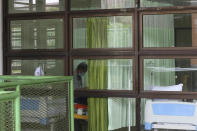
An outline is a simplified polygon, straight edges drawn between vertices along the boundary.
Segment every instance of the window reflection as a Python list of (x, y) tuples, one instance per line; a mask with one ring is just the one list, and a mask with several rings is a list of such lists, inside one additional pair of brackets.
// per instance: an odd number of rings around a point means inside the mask
[(56, 60), (52, 59), (44, 60), (22, 60), (18, 59), (16, 60), (12, 60), (11, 63), (11, 75), (64, 75), (64, 69), (63, 60)]
[(56, 11), (60, 11), (64, 10), (64, 0), (9, 0), (9, 13), (15, 13), (36, 12), (45, 12)]
[(11, 45), (12, 49), (50, 49), (63, 48), (63, 32), (62, 25), (63, 27), (62, 21), (63, 23), (62, 19), (44, 19), (42, 20), (23, 20), (11, 21)]
[(13, 60), (11, 66), (12, 71), (11, 74), (16, 75), (18, 75), (22, 73), (21, 70), (22, 72), (21, 65), (22, 61), (20, 60)]
[(15, 49), (21, 49), (22, 37), (22, 31), (21, 24), (13, 24), (11, 30), (12, 34), (11, 32), (11, 39), (12, 45), (14, 48)]
[(54, 27), (50, 27), (52, 28), (47, 28), (47, 47), (50, 48), (54, 49), (56, 45), (55, 46), (56, 38), (56, 28)]

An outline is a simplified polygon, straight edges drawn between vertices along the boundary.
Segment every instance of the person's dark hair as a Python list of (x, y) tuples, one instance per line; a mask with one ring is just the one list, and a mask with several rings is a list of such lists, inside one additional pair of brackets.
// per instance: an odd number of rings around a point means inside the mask
[(87, 64), (84, 62), (80, 63), (77, 67), (78, 72), (80, 69), (80, 71), (87, 72)]

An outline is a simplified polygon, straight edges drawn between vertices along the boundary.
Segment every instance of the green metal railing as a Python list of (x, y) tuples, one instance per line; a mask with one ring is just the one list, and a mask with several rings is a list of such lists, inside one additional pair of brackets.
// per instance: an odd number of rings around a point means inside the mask
[[(44, 130), (42, 129), (53, 131), (59, 131), (61, 128), (61, 131), (74, 131), (74, 106), (73, 102), (74, 98), (73, 93), (73, 76), (0, 76), (0, 102), (4, 102), (4, 104), (0, 104), (0, 131), (7, 131), (5, 127), (10, 127), (9, 130), (15, 131), (28, 130), (26, 129), (33, 130), (33, 129), (40, 130)], [(8, 118), (4, 118), (6, 110), (6, 106), (8, 105), (8, 101), (14, 105), (10, 107), (11, 113), (7, 113), (14, 116)], [(13, 126), (9, 125), (9, 121), (13, 121)], [(6, 119), (8, 122), (5, 122)]]
[[(0, 91), (0, 130), (2, 131), (13, 130), (17, 131), (21, 131), (20, 126), (20, 89), (18, 85), (16, 88), (16, 91)], [(11, 105), (10, 109), (7, 105)], [(13, 105), (14, 108), (12, 108)], [(11, 117), (8, 117), (9, 116)], [(10, 124), (7, 124), (8, 123)]]

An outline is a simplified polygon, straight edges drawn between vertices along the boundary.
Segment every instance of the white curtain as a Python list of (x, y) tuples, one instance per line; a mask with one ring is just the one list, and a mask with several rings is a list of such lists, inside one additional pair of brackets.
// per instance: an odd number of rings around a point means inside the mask
[[(174, 37), (174, 18), (173, 14), (169, 14), (165, 15), (147, 15), (143, 17), (143, 46), (146, 47), (173, 47), (175, 46)], [(174, 68), (175, 66), (175, 60), (173, 59), (145, 59), (144, 62), (144, 90), (151, 90), (153, 86), (165, 86), (174, 85), (175, 83), (175, 72), (166, 72), (166, 68)], [(145, 106), (146, 99), (141, 99), (141, 124), (144, 124), (144, 104)]]
[(147, 15), (143, 16), (143, 43), (144, 47), (174, 47), (174, 15), (172, 14), (168, 14), (164, 15)]
[[(131, 98), (109, 98), (108, 101), (108, 118), (109, 122), (108, 125), (108, 129), (109, 131), (117, 129), (124, 127), (135, 126), (136, 120), (136, 107), (135, 109), (136, 104), (136, 100)], [(129, 105), (130, 103), (130, 107)]]
[[(135, 126), (136, 120), (136, 104), (135, 99), (127, 98), (118, 98), (116, 99), (112, 98), (108, 98), (108, 118), (109, 122), (108, 126), (108, 130), (112, 130), (124, 127)], [(127, 59), (116, 59), (114, 60), (108, 60), (108, 89), (113, 90), (132, 90), (133, 88), (132, 68), (132, 61)]]
[(132, 16), (115, 16), (113, 17), (109, 17), (109, 24), (107, 28), (108, 45), (108, 48), (123, 48), (127, 47), (131, 48), (132, 46), (133, 37), (132, 36)]
[(168, 0), (169, 2), (168, 4), (166, 1), (162, 3), (160, 2), (149, 0), (140, 0), (140, 3), (141, 7), (159, 7), (163, 6), (164, 7), (169, 6), (173, 6), (172, 2), (173, 4), (173, 0)]
[[(108, 121), (109, 119), (108, 127), (108, 131), (113, 130), (125, 127), (134, 126), (135, 126), (136, 120), (136, 103), (135, 99), (127, 98), (115, 98), (117, 99), (112, 98), (108, 98)], [(127, 59), (115, 59), (113, 60), (108, 60), (108, 89), (113, 90), (132, 90), (133, 88), (132, 67), (132, 61)], [(111, 48), (131, 47), (132, 41), (132, 23), (129, 23), (125, 26), (123, 21), (121, 24), (121, 18), (115, 17), (117, 18), (110, 18), (108, 29), (108, 47)], [(132, 19), (132, 17), (129, 18)]]
[(87, 48), (87, 39), (86, 41), (87, 36), (86, 21), (88, 20), (85, 18), (74, 18), (73, 21), (73, 48)]
[(104, 9), (120, 8), (129, 8), (134, 7), (135, 3), (135, 1), (133, 0), (101, 0), (101, 8)]
[(133, 88), (132, 71), (132, 60), (128, 59), (110, 59), (112, 60), (108, 60), (108, 89), (113, 90), (132, 90)]
[[(174, 47), (175, 44), (174, 39), (174, 15), (172, 14), (169, 14), (165, 15), (147, 15), (143, 17), (143, 43), (144, 47)], [(174, 77), (175, 74), (172, 72), (167, 72), (166, 73), (165, 68), (174, 68), (175, 66), (175, 60), (173, 59), (148, 59), (144, 60), (144, 84), (145, 90), (149, 89), (150, 86), (167, 86), (171, 84), (175, 84)], [(159, 71), (155, 71), (155, 69), (159, 69)]]

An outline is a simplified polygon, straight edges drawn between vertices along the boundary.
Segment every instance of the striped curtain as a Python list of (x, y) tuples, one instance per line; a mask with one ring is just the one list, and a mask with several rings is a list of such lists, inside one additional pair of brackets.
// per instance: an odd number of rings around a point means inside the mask
[[(173, 47), (175, 46), (174, 35), (174, 15), (172, 14), (168, 14), (166, 15), (147, 15), (143, 17), (143, 47), (149, 48), (150, 47)], [(165, 72), (165, 68), (174, 68), (175, 66), (175, 60), (173, 59), (145, 59), (144, 62), (144, 90), (151, 90), (153, 86), (165, 86), (174, 85), (175, 83), (175, 72)], [(144, 109), (146, 101), (146, 99), (141, 99), (141, 123), (143, 126), (144, 122), (144, 114), (145, 110)], [(159, 68), (159, 71), (155, 71), (156, 68)], [(154, 4), (159, 4), (158, 2)]]
[[(107, 98), (89, 98), (88, 101), (88, 131), (108, 131), (108, 105)], [(87, 42), (88, 48), (106, 48), (107, 44), (107, 32), (106, 27), (108, 24), (108, 19), (106, 18), (88, 18), (87, 21)], [(107, 85), (108, 81), (107, 73), (108, 68), (107, 64), (107, 60), (89, 60), (88, 63), (88, 81), (89, 89), (107, 89)]]

